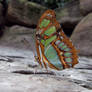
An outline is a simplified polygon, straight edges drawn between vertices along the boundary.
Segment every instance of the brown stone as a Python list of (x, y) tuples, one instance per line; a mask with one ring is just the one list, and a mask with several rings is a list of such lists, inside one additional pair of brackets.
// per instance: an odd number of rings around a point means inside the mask
[(38, 20), (43, 12), (44, 12), (46, 8), (38, 4), (31, 2), (26, 1), (28, 0), (11, 0), (9, 3), (8, 7), (7, 18), (8, 21), (14, 24), (17, 24), (25, 26), (29, 26), (29, 27), (37, 24), (38, 22)]

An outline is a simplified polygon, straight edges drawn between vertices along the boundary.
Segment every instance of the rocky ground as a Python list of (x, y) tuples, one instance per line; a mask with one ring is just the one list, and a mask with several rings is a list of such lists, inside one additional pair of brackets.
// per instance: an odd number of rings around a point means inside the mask
[(45, 70), (40, 68), (37, 62), (35, 62), (33, 52), (30, 50), (25, 50), (11, 47), (1, 46), (0, 47), (0, 92), (92, 92), (92, 59), (88, 58), (80, 57), (79, 60), (79, 64), (74, 67), (76, 68), (63, 70), (61, 71), (49, 70), (48, 72)]
[[(80, 57), (79, 60), (79, 64), (78, 64), (74, 67), (76, 68), (63, 70), (61, 71), (49, 70), (48, 72), (44, 69), (40, 68), (37, 62), (35, 62), (34, 55), (35, 50), (33, 45), (35, 41), (33, 40), (32, 36), (34, 33), (33, 34), (28, 31), (30, 29), (18, 26), (14, 26), (8, 30), (8, 35), (6, 30), (3, 37), (1, 38), (0, 49), (0, 92), (91, 92), (92, 90), (92, 59), (90, 58)], [(11, 29), (13, 30), (13, 35), (12, 33)], [(30, 42), (32, 44), (27, 44)], [(27, 32), (23, 31), (24, 30), (26, 30), (26, 31)], [(16, 31), (14, 30), (15, 28), (16, 30)], [(32, 33), (32, 28), (31, 31)], [(21, 33), (22, 31), (22, 35)], [(25, 39), (27, 40), (24, 40)]]

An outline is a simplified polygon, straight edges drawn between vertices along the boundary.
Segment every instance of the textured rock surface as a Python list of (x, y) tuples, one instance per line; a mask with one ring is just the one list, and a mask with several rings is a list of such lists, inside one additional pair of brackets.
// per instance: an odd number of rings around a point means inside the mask
[(73, 2), (63, 8), (57, 9), (56, 8), (57, 19), (59, 22), (60, 23), (64, 26), (63, 27), (67, 28), (71, 28), (75, 27), (75, 26), (83, 17), (81, 14), (79, 6), (79, 4), (78, 0), (77, 0)]
[(92, 13), (91, 13), (84, 18), (83, 19), (76, 27), (73, 34), (72, 33), (71, 40), (72, 40), (74, 44), (77, 48), (78, 49), (80, 50), (80, 53), (78, 54), (88, 56), (92, 56)]
[[(0, 46), (0, 91), (3, 92), (30, 92), (30, 89), (33, 92), (91, 92), (92, 86), (92, 82), (91, 84), (92, 78), (92, 71), (89, 69), (85, 69), (89, 67), (86, 66), (84, 70), (84, 66), (83, 69), (80, 69), (81, 65), (83, 66), (84, 63), (84, 65), (88, 64), (92, 65), (92, 59), (80, 58), (80, 64), (76, 65), (75, 69), (68, 69), (61, 71), (59, 71), (49, 70), (48, 73), (43, 69), (39, 68), (39, 65), (35, 62), (34, 61), (33, 53), (30, 51), (21, 49), (18, 49), (11, 47)], [(51, 73), (49, 72), (51, 71)]]
[(0, 73), (1, 78), (0, 79), (0, 91), (3, 92), (31, 92), (29, 91), (34, 92), (90, 92), (86, 90), (86, 89), (79, 86), (74, 83), (70, 82), (67, 80), (65, 80), (61, 78), (50, 77), (49, 75), (49, 77), (45, 76), (29, 75), (12, 74), (8, 73), (8, 74)]
[(84, 13), (84, 15), (89, 13), (92, 12), (92, 0), (79, 0), (80, 2), (80, 9), (82, 13), (83, 15)]
[[(38, 63), (36, 61), (35, 63), (34, 54), (32, 51), (34, 47), (34, 45), (33, 45), (29, 48), (27, 44), (29, 42), (32, 44), (34, 44), (34, 42), (31, 38), (33, 34), (30, 32), (34, 32), (33, 31), (27, 28), (18, 26), (14, 26), (6, 30), (4, 35), (0, 41), (0, 92), (31, 92), (29, 91), (36, 92), (92, 92), (92, 59), (84, 58), (80, 58), (79, 60), (79, 64), (76, 65), (75, 68), (71, 69), (68, 69), (60, 71), (50, 70), (49, 68), (48, 72), (45, 70), (39, 67)], [(30, 40), (27, 38), (27, 43), (21, 43), (21, 39), (22, 40), (26, 37), (29, 37)], [(25, 46), (22, 46), (23, 45)]]
[(21, 48), (25, 49), (28, 49), (33, 50), (31, 49), (32, 47), (30, 46), (34, 46), (33, 40), (35, 35), (34, 32), (35, 34), (35, 30), (30, 28), (28, 28), (21, 26), (16, 25), (14, 26), (13, 26), (9, 28), (5, 28), (3, 37), (0, 39), (0, 45), (3, 44), (5, 46), (14, 46), (12, 47), (23, 49)]
[(8, 7), (7, 18), (8, 21), (14, 24), (18, 24), (21, 25), (30, 26), (28, 27), (36, 25), (38, 20), (43, 12), (45, 12), (43, 11), (47, 9), (46, 8), (42, 6), (41, 6), (38, 4), (32, 3), (34, 2), (29, 2), (26, 0), (10, 0)]
[(61, 70), (61, 75), (62, 75), (70, 79), (70, 81), (71, 81), (83, 87), (90, 89), (92, 92), (92, 58), (90, 58), (80, 57), (79, 60), (79, 64), (78, 64), (73, 68), (75, 69), (69, 69), (62, 71)]

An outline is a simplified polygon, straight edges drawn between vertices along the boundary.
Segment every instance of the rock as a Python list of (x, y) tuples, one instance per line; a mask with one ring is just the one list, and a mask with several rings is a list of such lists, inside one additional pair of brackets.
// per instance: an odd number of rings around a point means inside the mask
[[(34, 38), (34, 29), (32, 29), (15, 25), (17, 26), (9, 27), (11, 28), (6, 28), (4, 35), (0, 40), (0, 92), (30, 92), (30, 90), (33, 92), (92, 92), (92, 58), (88, 58), (80, 57), (79, 60), (79, 64), (77, 64), (74, 68), (70, 69), (66, 69), (61, 71), (51, 70), (53, 69), (48, 69), (48, 73), (46, 69), (40, 67), (36, 61), (35, 63), (34, 54), (34, 50), (33, 50), (35, 46), (33, 36)], [(34, 45), (31, 45), (32, 44)]]
[(25, 26), (32, 27), (36, 26), (38, 22), (38, 20), (43, 12), (47, 9), (46, 8), (38, 4), (31, 2), (26, 1), (28, 0), (10, 0), (8, 5), (7, 18), (7, 19), (10, 24), (13, 23), (11, 24), (16, 24)]
[[(35, 65), (40, 66), (35, 63), (37, 62), (34, 62), (33, 52), (31, 51), (21, 49), (21, 50), (17, 48), (2, 46), (0, 44), (0, 91), (3, 92), (30, 92), (30, 89), (33, 92), (91, 92), (92, 86), (91, 82), (92, 80), (92, 72), (91, 70), (81, 69), (78, 67), (81, 66), (85, 61), (85, 64), (92, 64), (91, 61), (91, 59), (81, 58), (79, 59), (80, 63), (79, 64), (81, 65), (76, 65), (76, 68), (74, 69), (68, 69), (61, 71), (59, 71), (49, 70), (48, 73), (46, 73), (44, 73), (48, 71), (42, 69), (38, 67), (30, 67), (27, 65), (31, 64), (29, 65), (33, 66)], [(49, 74), (50, 71), (54, 72), (56, 74), (54, 75)], [(7, 62), (8, 59), (11, 59), (15, 62)], [(30, 71), (32, 73), (27, 73)], [(16, 71), (18, 72), (13, 72)], [(25, 71), (24, 73), (22, 72)]]
[[(81, 65), (83, 65), (83, 62), (85, 62), (85, 65), (88, 64), (92, 65), (91, 59), (84, 58), (80, 58), (79, 60), (80, 62), (75, 68), (71, 69), (67, 69), (60, 71), (49, 70), (48, 73), (44, 73), (47, 72), (42, 69), (38, 67), (29, 67), (28, 64), (32, 65), (31, 66), (35, 65), (39, 66), (34, 62), (33, 53), (30, 51), (21, 49), (21, 50), (17, 48), (2, 46), (0, 44), (0, 91), (3, 92), (30, 92), (30, 89), (33, 92), (91, 92), (92, 90), (92, 82), (91, 84), (92, 78), (92, 71), (90, 70), (84, 69), (80, 69)], [(13, 60), (15, 62), (7, 62), (7, 61), (9, 58)], [(55, 75), (53, 75), (47, 74), (51, 71), (55, 73)], [(30, 71), (32, 73), (27, 73)], [(16, 71), (18, 72), (13, 72)], [(22, 72), (25, 71), (24, 73)], [(87, 69), (87, 66), (86, 67)]]
[(88, 13), (92, 12), (92, 0), (79, 0), (80, 2), (80, 8), (81, 12), (83, 15), (87, 15)]
[(92, 58), (92, 13), (90, 13), (90, 14), (83, 18), (83, 19), (76, 27), (71, 37), (71, 39), (74, 44), (77, 48), (79, 50), (80, 50), (79, 54), (85, 56), (91, 56)]
[(36, 48), (34, 47), (33, 49), (32, 46), (35, 46), (34, 35), (35, 37), (35, 30), (30, 28), (28, 28), (21, 26), (16, 25), (9, 28), (6, 28), (4, 31), (4, 35), (3, 36), (0, 40), (0, 46), (2, 44), (4, 46), (10, 47), (8, 46), (17, 48), (21, 49), (32, 50)]
[(67, 79), (65, 80), (61, 78), (50, 77), (49, 75), (49, 77), (45, 76), (28, 75), (13, 74), (9, 73), (7, 74), (6, 72), (6, 74), (2, 72), (2, 74), (0, 71), (0, 91), (3, 92), (31, 92), (29, 91), (34, 92), (89, 92), (88, 90), (82, 87), (81, 87), (78, 85), (74, 83), (68, 81)]
[(65, 77), (69, 78), (70, 80), (71, 81), (81, 86), (91, 90), (92, 92), (92, 58), (79, 57), (79, 64), (78, 64), (72, 69), (68, 69), (61, 71), (61, 74), (59, 71), (60, 76), (63, 75)]
[(64, 28), (74, 28), (77, 24), (83, 17), (81, 14), (79, 7), (79, 4), (78, 0), (75, 1), (69, 4), (63, 8), (56, 9), (56, 13), (57, 19), (59, 22), (60, 23), (61, 23)]
[[(39, 67), (38, 63), (36, 61), (35, 63), (34, 54), (31, 49), (35, 46), (33, 44), (30, 50), (30, 48), (25, 48), (20, 46), (21, 42), (19, 38), (23, 39), (25, 36), (31, 37), (31, 33), (32, 29), (27, 28), (18, 26), (14, 26), (9, 29), (5, 31), (4, 37), (0, 40), (0, 92), (30, 92), (30, 90), (33, 92), (91, 92), (92, 90), (92, 71), (91, 71), (92, 59), (82, 58), (79, 59), (79, 64), (74, 67), (76, 68), (71, 69), (67, 69), (60, 71), (50, 70), (49, 68), (48, 72), (45, 70)], [(30, 39), (30, 43), (32, 44), (32, 42)], [(25, 46), (27, 44), (21, 44)], [(16, 45), (17, 43), (17, 47)], [(90, 64), (90, 68), (89, 66)]]

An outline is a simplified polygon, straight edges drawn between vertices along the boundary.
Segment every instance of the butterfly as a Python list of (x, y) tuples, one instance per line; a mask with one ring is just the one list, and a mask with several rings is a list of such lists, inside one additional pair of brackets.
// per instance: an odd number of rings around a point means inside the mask
[(37, 58), (38, 62), (41, 66), (46, 68), (47, 69), (48, 67), (53, 69), (60, 70), (67, 68), (75, 67), (73, 66), (78, 63), (78, 57), (76, 48), (74, 47), (72, 43), (69, 39), (64, 33), (62, 29), (60, 24), (58, 23), (56, 19), (56, 15), (54, 11), (52, 10), (49, 10), (45, 11), (41, 17), (37, 26), (36, 35), (36, 44)]

